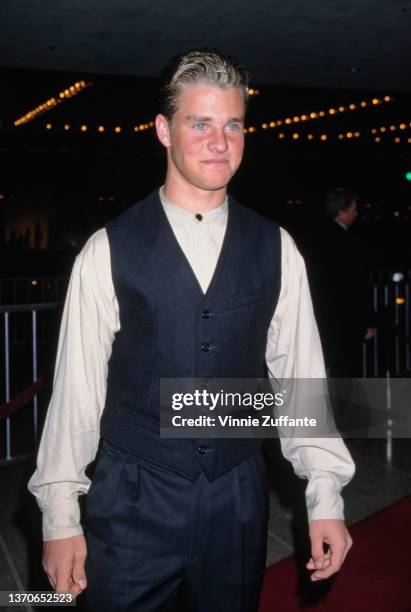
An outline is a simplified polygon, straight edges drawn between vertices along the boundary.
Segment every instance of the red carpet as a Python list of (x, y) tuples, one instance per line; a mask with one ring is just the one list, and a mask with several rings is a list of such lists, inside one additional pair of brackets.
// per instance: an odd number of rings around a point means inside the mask
[[(411, 496), (389, 507), (358, 523), (350, 528), (354, 543), (340, 572), (333, 578), (321, 583), (312, 583), (306, 579), (308, 571), (298, 570), (298, 562), (293, 555), (267, 568), (259, 612), (292, 612), (302, 610), (314, 610), (318, 612), (411, 612)], [(300, 566), (306, 559), (300, 561)]]

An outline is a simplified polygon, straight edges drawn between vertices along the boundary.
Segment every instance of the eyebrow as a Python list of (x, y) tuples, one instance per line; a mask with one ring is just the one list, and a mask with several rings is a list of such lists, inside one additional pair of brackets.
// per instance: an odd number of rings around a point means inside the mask
[[(193, 115), (189, 115), (184, 119), (188, 122), (194, 121), (197, 122), (205, 122), (212, 121), (212, 117), (202, 116)], [(234, 122), (239, 123), (243, 123), (244, 121), (244, 117), (240, 117), (240, 118), (235, 117), (233, 118), (228, 119), (226, 123)]]

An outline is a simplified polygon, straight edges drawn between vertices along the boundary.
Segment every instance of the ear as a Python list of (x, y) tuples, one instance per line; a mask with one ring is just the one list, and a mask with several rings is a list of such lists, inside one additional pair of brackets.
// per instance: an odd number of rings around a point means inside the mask
[(170, 130), (169, 121), (163, 114), (158, 114), (155, 119), (155, 124), (156, 128), (157, 136), (159, 140), (164, 147), (169, 148), (170, 146)]

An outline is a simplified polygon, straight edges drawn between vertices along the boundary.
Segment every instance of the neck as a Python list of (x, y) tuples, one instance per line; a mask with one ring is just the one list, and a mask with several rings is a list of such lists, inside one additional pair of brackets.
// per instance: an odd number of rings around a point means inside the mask
[(164, 187), (164, 195), (168, 200), (177, 206), (193, 214), (208, 212), (222, 205), (226, 196), (226, 187), (214, 191), (201, 189), (191, 185), (181, 184), (177, 185), (174, 181), (170, 181), (167, 175)]

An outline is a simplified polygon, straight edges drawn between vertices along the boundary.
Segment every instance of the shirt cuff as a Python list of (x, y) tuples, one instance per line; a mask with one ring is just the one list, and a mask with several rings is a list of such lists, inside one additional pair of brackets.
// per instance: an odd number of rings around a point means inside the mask
[(83, 534), (83, 530), (80, 521), (80, 509), (77, 500), (70, 503), (66, 503), (62, 505), (45, 506), (42, 512), (43, 540), (47, 541), (65, 538)]
[(338, 487), (332, 477), (322, 477), (312, 478), (308, 484), (306, 490), (306, 500), (308, 520), (333, 519), (344, 520), (344, 502), (340, 492), (340, 487)]

